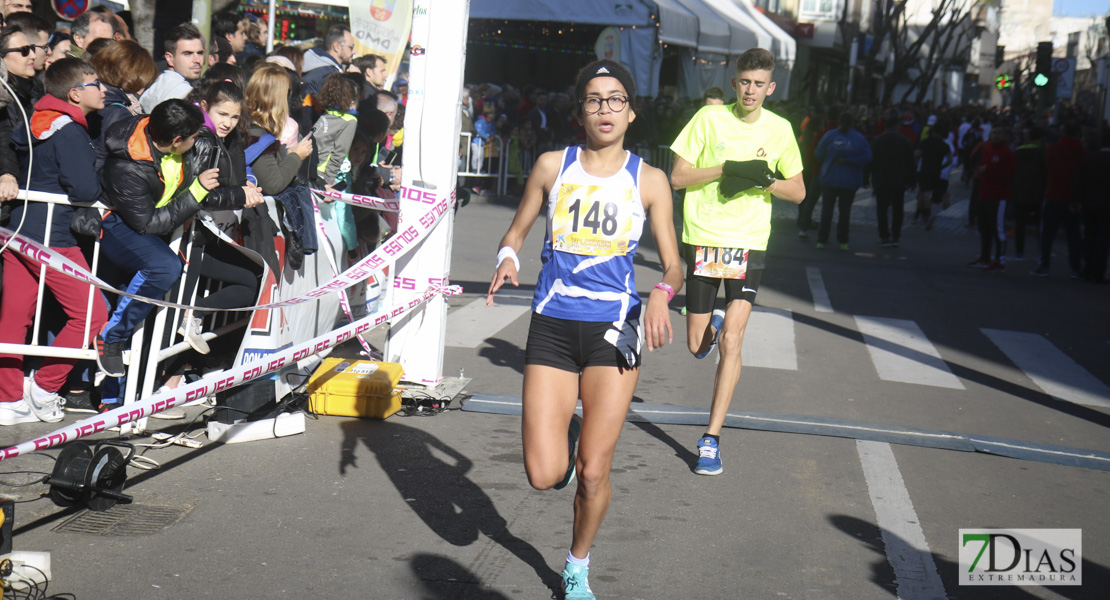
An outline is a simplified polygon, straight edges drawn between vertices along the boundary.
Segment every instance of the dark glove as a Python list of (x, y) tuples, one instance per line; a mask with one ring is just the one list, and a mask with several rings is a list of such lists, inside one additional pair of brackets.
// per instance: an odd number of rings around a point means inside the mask
[(769, 168), (766, 160), (751, 160), (749, 161), (726, 161), (723, 166), (722, 170), (725, 177), (737, 177), (747, 179), (753, 181), (757, 185), (766, 187), (774, 181), (774, 174)]
[(761, 185), (749, 179), (741, 177), (726, 177), (721, 180), (719, 187), (722, 194), (727, 198), (733, 197), (745, 191)]

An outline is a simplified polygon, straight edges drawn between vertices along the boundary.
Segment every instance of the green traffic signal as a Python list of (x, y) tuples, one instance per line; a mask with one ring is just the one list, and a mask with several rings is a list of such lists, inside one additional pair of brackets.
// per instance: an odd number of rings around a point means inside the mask
[(1037, 73), (1034, 78), (1034, 84), (1038, 87), (1042, 87), (1046, 86), (1049, 82), (1049, 78), (1046, 74), (1042, 73)]

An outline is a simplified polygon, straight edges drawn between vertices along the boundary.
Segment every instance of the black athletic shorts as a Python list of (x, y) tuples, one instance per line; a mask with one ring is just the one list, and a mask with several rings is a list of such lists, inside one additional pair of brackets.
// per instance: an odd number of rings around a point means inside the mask
[(766, 251), (752, 250), (748, 251), (748, 264), (745, 279), (724, 279), (698, 276), (694, 274), (695, 268), (694, 246), (683, 243), (682, 248), (687, 267), (687, 274), (685, 288), (687, 313), (706, 314), (713, 312), (716, 297), (723, 281), (724, 284), (726, 306), (734, 300), (745, 300), (754, 305), (757, 292), (765, 264)]
[[(613, 327), (612, 322), (592, 322), (561, 319), (532, 312), (526, 348), (525, 365), (539, 365), (552, 367), (569, 372), (580, 373), (588, 366), (609, 366), (629, 368), (628, 362), (615, 345), (604, 339), (605, 333)], [(638, 367), (640, 361), (638, 352), (635, 362)]]

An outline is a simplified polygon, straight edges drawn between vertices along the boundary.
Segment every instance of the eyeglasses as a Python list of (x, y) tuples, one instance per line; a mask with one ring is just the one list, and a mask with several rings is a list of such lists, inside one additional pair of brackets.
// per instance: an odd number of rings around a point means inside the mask
[(583, 110), (587, 114), (597, 114), (601, 109), (604, 102), (612, 112), (621, 112), (627, 105), (629, 101), (626, 96), (615, 95), (608, 98), (589, 97), (582, 101)]
[(35, 46), (33, 45), (27, 45), (19, 47), (7, 49), (1, 53), (5, 55), (11, 53), (16, 52), (20, 53), (21, 56), (26, 57), (34, 50)]
[(36, 45), (34, 44), (30, 45), (34, 48), (40, 49), (44, 51), (46, 51), (50, 49), (49, 43), (45, 43), (47, 44)]
[(74, 86), (70, 89), (76, 89), (88, 87), (100, 87), (102, 83), (97, 80), (92, 82), (81, 84)]

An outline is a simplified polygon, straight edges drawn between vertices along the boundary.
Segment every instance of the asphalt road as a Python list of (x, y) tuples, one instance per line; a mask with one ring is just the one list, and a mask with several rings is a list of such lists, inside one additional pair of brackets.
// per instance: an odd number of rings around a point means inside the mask
[[(162, 468), (128, 472), (136, 509), (161, 509), (164, 520), (143, 530), (139, 521), (101, 535), (72, 531), (90, 515), (35, 499), (42, 486), (0, 489), (28, 501), (16, 506), (15, 549), (52, 553), (51, 593), (73, 592), (78, 599), (277, 598), (485, 599), (550, 598), (570, 540), (572, 490), (541, 492), (530, 489), (523, 472), (518, 417), (451, 410), (435, 417), (392, 417), (384, 421), (324, 417), (309, 421), (305, 435), (242, 444), (147, 451)], [(1106, 512), (1110, 472), (978, 453), (802, 434), (728, 428), (722, 435), (723, 476), (706, 478), (691, 473), (698, 426), (628, 422), (614, 458), (612, 507), (593, 548), (590, 584), (600, 599), (1104, 598), (1110, 586), (1110, 522)], [(978, 237), (964, 230), (959, 202), (946, 212), (932, 232), (909, 226), (899, 248), (880, 248), (865, 193), (855, 211), (851, 251), (819, 250), (797, 238), (787, 204), (776, 208), (775, 229), (746, 349), (744, 369), (733, 410), (784, 414), (953, 432), (1110, 452), (1108, 409), (1052, 397), (1095, 398), (1110, 380), (1110, 329), (1106, 324), (1108, 289), (1070, 280), (1059, 258), (1050, 279), (1031, 278), (1029, 260), (997, 275), (964, 266), (977, 252)], [(457, 213), (451, 276), (465, 291), (450, 301), (448, 335), (466, 320), (481, 339), (453, 339), (445, 351), (445, 374), (471, 377), (466, 394), (519, 396), (528, 317), (526, 303), (506, 299), (493, 319), (477, 310), (492, 274), (495, 245), (514, 214), (511, 200), (475, 201)], [(1083, 586), (973, 587), (959, 584), (960, 528), (1082, 528)], [(675, 343), (645, 357), (636, 401), (707, 409), (716, 355), (698, 362), (685, 350), (681, 292), (672, 304)], [(537, 225), (521, 254), (524, 296), (535, 282), (542, 228)], [(646, 292), (658, 279), (658, 258), (647, 240), (637, 262), (638, 288)], [(43, 454), (0, 463), (0, 471), (48, 471), (53, 463)], [(2, 428), (0, 442), (7, 446), (53, 428), (44, 424)], [(1031, 340), (1047, 343), (1047, 373), (1020, 361)], [(34, 476), (13, 474), (0, 479), (11, 484)], [(828, 301), (815, 302), (822, 285)]]

